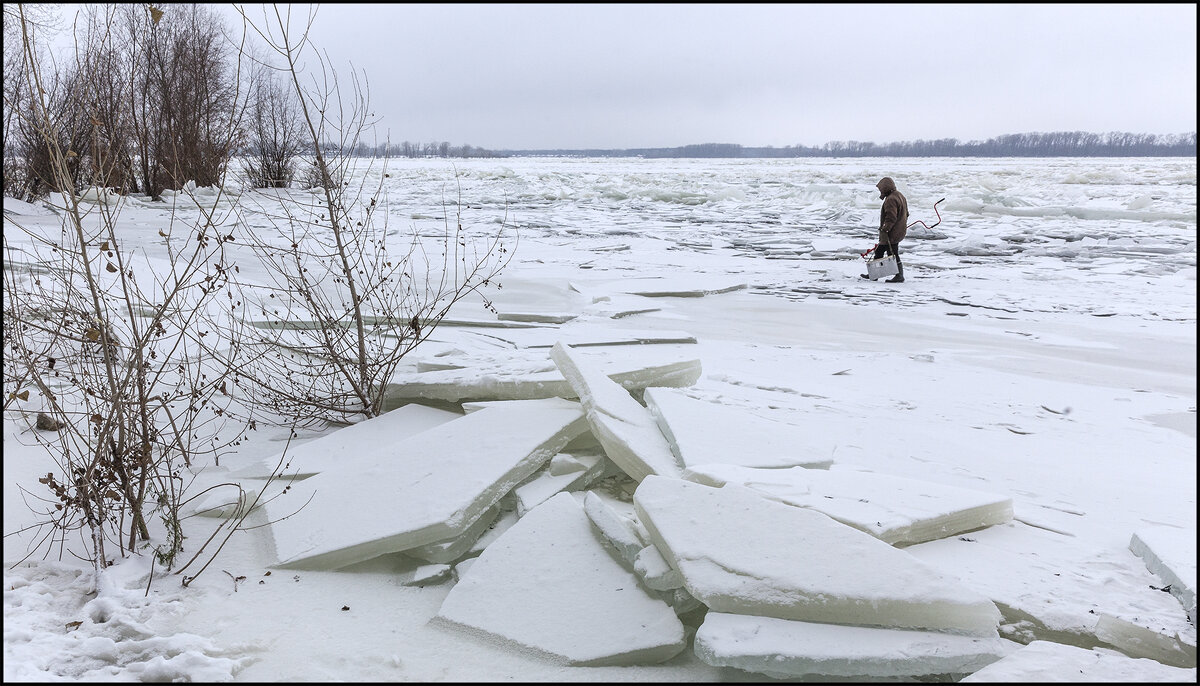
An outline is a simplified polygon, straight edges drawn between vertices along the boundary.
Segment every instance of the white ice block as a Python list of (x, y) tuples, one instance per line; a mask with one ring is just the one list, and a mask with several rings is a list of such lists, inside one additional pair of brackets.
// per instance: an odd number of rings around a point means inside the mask
[(740, 408), (721, 405), (692, 398), (675, 389), (650, 387), (645, 390), (644, 398), (664, 434), (670, 441), (676, 455), (685, 467), (717, 463), (768, 468), (799, 466), (814, 468), (829, 467), (835, 443), (823, 432), (773, 420)]
[(1112, 682), (1140, 683), (1167, 682), (1196, 683), (1197, 669), (1172, 667), (1146, 658), (1132, 658), (1101, 649), (1087, 649), (1045, 641), (1034, 641), (1005, 657), (962, 679), (959, 683), (1014, 683), (1077, 682), (1081, 683)]
[(708, 612), (695, 637), (695, 652), (705, 663), (720, 667), (731, 667), (780, 679), (808, 677), (916, 677), (946, 674), (969, 674), (995, 662), (1020, 646), (998, 637), (961, 636), (947, 633), (823, 624), (765, 617)]
[(713, 611), (767, 616), (816, 622), (934, 630), (994, 637), (1001, 615), (991, 601), (896, 548), (814, 510), (784, 505), (735, 484), (714, 488), (678, 479), (650, 476), (643, 480), (634, 495), (635, 510), (661, 553), (682, 573), (687, 590)]
[(592, 533), (590, 523), (572, 494), (560, 493), (528, 513), (481, 554), (469, 571), (447, 595), (439, 611), (439, 617), (562, 658), (572, 665), (630, 665), (663, 662), (680, 653), (686, 646), (684, 628), (669, 605), (647, 594), (632, 573), (615, 561)]
[(688, 332), (668, 330), (637, 330), (618, 328), (567, 325), (562, 327), (533, 329), (510, 329), (493, 333), (494, 337), (508, 342), (520, 349), (526, 348), (530, 349), (549, 348), (559, 341), (574, 348), (588, 347), (661, 344), (696, 344), (696, 338)]
[[(552, 397), (575, 398), (577, 393), (556, 368), (528, 364), (502, 369), (468, 367), (396, 376), (385, 390), (385, 406), (406, 401), (424, 399), (454, 402), (535, 399)], [(605, 365), (604, 374), (628, 391), (640, 391), (648, 386), (680, 387), (693, 385), (700, 378), (701, 366), (699, 359), (659, 364), (650, 364), (619, 358)]]
[(268, 478), (279, 471), (282, 456), (288, 467), (283, 471), (289, 476), (307, 477), (335, 466), (348, 456), (375, 449), (382, 444), (395, 444), (424, 431), (462, 417), (461, 413), (415, 404), (408, 404), (355, 424), (335, 430), (323, 436), (289, 448), (257, 463), (233, 472), (232, 476), (247, 478)]
[(607, 456), (632, 478), (638, 481), (651, 474), (675, 477), (680, 476), (680, 466), (651, 413), (631, 396), (628, 391), (605, 375), (591, 359), (584, 359), (561, 342), (552, 348), (551, 356), (583, 405), (591, 431), (602, 445)]
[(601, 537), (618, 555), (632, 569), (637, 556), (645, 545), (637, 534), (631, 521), (614, 510), (593, 492), (587, 492), (584, 497), (583, 505), (585, 513)]
[(1196, 531), (1163, 526), (1144, 528), (1134, 533), (1131, 538), (1129, 549), (1144, 560), (1148, 570), (1159, 577), (1183, 606), (1194, 626), (1196, 619), (1196, 564), (1197, 556)]
[(577, 458), (584, 466), (584, 470), (558, 475), (551, 474), (549, 470), (544, 471), (525, 483), (514, 488), (518, 516), (523, 516), (527, 512), (559, 492), (576, 490), (585, 486), (604, 472), (608, 462), (607, 458), (597, 455), (582, 455)]
[(1013, 514), (1011, 497), (913, 479), (849, 469), (812, 470), (799, 467), (784, 469), (760, 469), (709, 463), (684, 470), (684, 478), (709, 486), (720, 487), (727, 483), (743, 485), (772, 499), (791, 505), (813, 509), (891, 544), (907, 545), (932, 540), (1011, 521)]
[(460, 536), (506, 493), (537, 470), (587, 427), (580, 404), (557, 398), (490, 407), (426, 431), (403, 442), (378, 446), (375, 450), (348, 457), (338, 467), (292, 485), (292, 493), (266, 504), (280, 566), (330, 569), (344, 566), (383, 554), (401, 551)]
[(651, 545), (640, 550), (634, 560), (633, 569), (643, 580), (650, 589), (661, 591), (670, 591), (683, 587), (683, 579), (681, 574), (671, 566), (669, 562), (664, 558), (655, 546)]
[(446, 540), (406, 549), (403, 554), (435, 564), (446, 564), (451, 563), (464, 556), (479, 538), (495, 521), (499, 513), (498, 506), (493, 506), (486, 511), (462, 534)]

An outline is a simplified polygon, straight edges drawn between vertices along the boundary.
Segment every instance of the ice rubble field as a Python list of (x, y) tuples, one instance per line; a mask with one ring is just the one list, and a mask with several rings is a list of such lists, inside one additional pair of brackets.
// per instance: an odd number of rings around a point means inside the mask
[[(148, 592), (149, 560), (123, 560), (95, 582), (87, 565), (68, 558), (17, 563), (31, 537), (18, 485), (35, 485), (48, 460), (28, 439), (30, 421), (16, 413), (4, 416), (5, 680), (310, 680), (749, 681), (767, 678), (946, 679), (972, 681), (1195, 681), (1196, 383), (1196, 163), (1193, 159), (510, 160), (456, 162), (399, 160), (389, 163), (389, 222), (437, 233), (448, 188), (460, 187), (464, 226), (483, 234), (506, 222), (521, 238), (491, 315), (476, 299), (456, 309), (404, 365), (389, 387), (391, 413), (349, 428), (307, 434), (288, 450), (294, 491), (250, 515), (260, 525), (309, 502), (298, 514), (234, 537), (211, 569), (187, 589), (158, 569)], [(858, 279), (880, 205), (873, 184), (883, 175), (896, 177), (916, 220), (943, 222), (929, 231), (915, 226), (903, 246), (907, 283), (896, 285)], [(234, 478), (252, 493), (277, 464), (287, 431), (266, 430), (197, 476), (196, 487)], [(120, 232), (156, 265), (162, 206), (133, 197), (122, 206)], [(44, 208), (5, 200), (6, 261), (21, 255), (9, 221), (54, 229), (56, 218)], [(196, 503), (195, 535), (238, 504), (215, 496)], [(268, 195), (246, 196), (269, 209)]]

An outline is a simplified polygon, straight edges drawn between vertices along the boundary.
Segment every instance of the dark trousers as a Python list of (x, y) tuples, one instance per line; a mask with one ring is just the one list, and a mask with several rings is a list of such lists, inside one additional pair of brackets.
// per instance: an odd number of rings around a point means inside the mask
[(898, 247), (898, 243), (887, 243), (885, 244), (879, 244), (875, 251), (873, 259), (878, 259), (889, 253), (893, 254), (896, 258), (897, 264), (900, 265), (900, 255)]
[(900, 258), (899, 243), (878, 244), (874, 254), (874, 259), (878, 259), (882, 257), (887, 253), (891, 253), (895, 258), (899, 277), (903, 277), (904, 272), (902, 263)]

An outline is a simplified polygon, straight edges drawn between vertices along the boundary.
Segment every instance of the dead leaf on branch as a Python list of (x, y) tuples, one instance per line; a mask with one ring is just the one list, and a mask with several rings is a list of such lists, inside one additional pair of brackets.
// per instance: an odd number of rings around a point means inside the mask
[(153, 5), (148, 8), (151, 15), (152, 24), (157, 25), (164, 15), (164, 11)]

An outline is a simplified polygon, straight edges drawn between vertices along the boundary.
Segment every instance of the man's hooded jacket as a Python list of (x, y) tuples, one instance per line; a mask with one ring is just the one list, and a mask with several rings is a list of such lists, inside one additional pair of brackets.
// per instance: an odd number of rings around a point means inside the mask
[(880, 198), (884, 200), (881, 213), (879, 244), (897, 244), (905, 238), (908, 224), (908, 210), (907, 201), (904, 195), (898, 191), (894, 180), (890, 177), (884, 177), (877, 183), (877, 187), (880, 192)]

